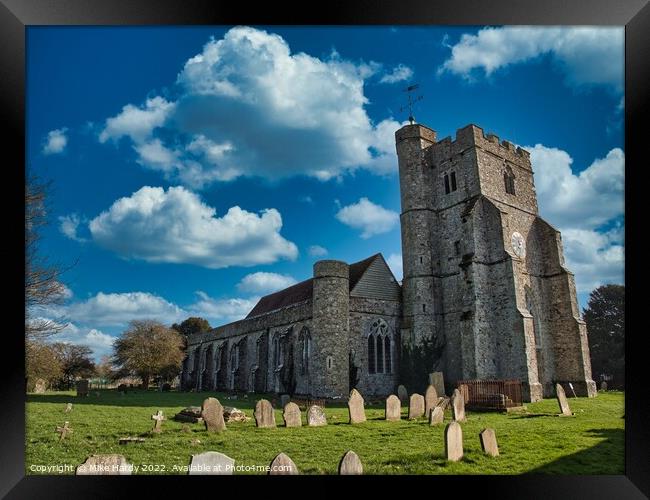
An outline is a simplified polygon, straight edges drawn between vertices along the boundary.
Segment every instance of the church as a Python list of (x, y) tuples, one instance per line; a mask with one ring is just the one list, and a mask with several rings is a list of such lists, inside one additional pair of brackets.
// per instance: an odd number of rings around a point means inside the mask
[(334, 260), (316, 261), (311, 278), (262, 298), (244, 319), (189, 337), (181, 378), (182, 389), (286, 393), (313, 398), (346, 399), (351, 389), (356, 387), (364, 396), (383, 397), (396, 392), (397, 384), (405, 384), (410, 392), (424, 389), (430, 372), (443, 372), (447, 395), (453, 391), (458, 380), (516, 379), (522, 383), (524, 401), (536, 401), (554, 395), (554, 383), (571, 383), (577, 395), (596, 396), (596, 386), (592, 379), (586, 327), (579, 313), (574, 276), (565, 266), (560, 232), (539, 216), (530, 153), (471, 124), (457, 131), (455, 139), (448, 137), (438, 141), (435, 130), (411, 122), (395, 132), (400, 184), (403, 279), (400, 285), (380, 253), (351, 264)]

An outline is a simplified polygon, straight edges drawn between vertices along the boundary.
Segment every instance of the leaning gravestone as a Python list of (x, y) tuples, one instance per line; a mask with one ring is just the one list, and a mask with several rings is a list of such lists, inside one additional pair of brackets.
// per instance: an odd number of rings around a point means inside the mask
[(410, 396), (408, 415), (408, 419), (410, 420), (419, 418), (423, 416), (425, 412), (425, 402), (424, 397), (420, 394), (415, 393)]
[(431, 426), (443, 423), (444, 419), (444, 411), (441, 406), (436, 406), (431, 410), (429, 418), (429, 423)]
[(429, 374), (429, 383), (435, 387), (438, 396), (445, 396), (444, 381), (443, 372), (434, 372)]
[(408, 402), (408, 392), (405, 386), (403, 385), (399, 385), (398, 388), (398, 396), (401, 402), (404, 403)]
[(364, 406), (364, 400), (360, 393), (356, 389), (352, 389), (348, 402), (349, 413), (350, 423), (352, 424), (365, 422), (366, 418)]
[(350, 450), (346, 452), (340, 461), (338, 471), (339, 475), (363, 475), (363, 467), (361, 462), (358, 456), (355, 452)]
[(201, 416), (205, 425), (206, 431), (211, 432), (220, 432), (226, 429), (226, 426), (223, 415), (223, 408), (220, 402), (215, 398), (208, 398), (203, 401), (201, 409)]
[(283, 409), (291, 400), (290, 395), (286, 394), (282, 394), (280, 398), (280, 405)]
[(284, 406), (283, 413), (283, 419), (286, 427), (301, 427), (302, 425), (301, 413), (300, 409), (296, 403), (290, 402)]
[(499, 455), (499, 451), (494, 430), (490, 428), (485, 428), (479, 435), (481, 443), (481, 447), (486, 454), (494, 457)]
[(429, 417), (432, 409), (437, 405), (438, 397), (436, 389), (433, 385), (429, 385), (426, 390), (424, 397), (425, 403), (425, 417)]
[(34, 393), (41, 394), (45, 393), (45, 392), (47, 388), (47, 381), (41, 378), (40, 378), (36, 380), (34, 389)]
[(63, 426), (62, 427), (58, 426), (56, 428), (56, 432), (60, 434), (60, 438), (59, 441), (63, 441), (66, 437), (68, 434), (72, 434), (73, 433), (73, 429), (69, 427), (69, 422), (65, 421)]
[(401, 402), (398, 397), (394, 395), (390, 395), (386, 400), (385, 407), (385, 419), (388, 421), (399, 421), (401, 418)]
[(254, 414), (256, 422), (257, 427), (262, 428), (275, 428), (276, 426), (274, 409), (269, 401), (265, 399), (260, 399), (256, 404)]
[(454, 421), (458, 422), (462, 422), (466, 421), (465, 412), (465, 404), (464, 399), (461, 393), (458, 389), (455, 389), (453, 395), (451, 399), (452, 409), (452, 413)]
[(133, 470), (133, 465), (128, 463), (123, 455), (117, 454), (107, 454), (103, 455), (92, 455), (82, 464), (77, 467), (75, 473), (77, 475), (131, 475)]
[(269, 475), (298, 475), (299, 472), (294, 462), (284, 453), (280, 453), (280, 454), (276, 456), (270, 464)]
[(85, 380), (79, 380), (76, 384), (77, 397), (83, 397), (88, 396), (89, 392), (89, 381), (84, 379)]
[(327, 424), (326, 416), (322, 407), (317, 405), (313, 405), (308, 408), (307, 414), (307, 420), (308, 426), (323, 426)]
[(450, 422), (445, 429), (445, 454), (448, 461), (459, 461), (463, 456), (463, 442), (461, 426), (455, 421)]
[(233, 475), (235, 460), (221, 453), (212, 451), (208, 451), (200, 454), (192, 455), (188, 473), (188, 475)]
[(565, 392), (562, 386), (558, 382), (556, 385), (556, 395), (562, 416), (572, 416), (572, 412), (571, 412)]

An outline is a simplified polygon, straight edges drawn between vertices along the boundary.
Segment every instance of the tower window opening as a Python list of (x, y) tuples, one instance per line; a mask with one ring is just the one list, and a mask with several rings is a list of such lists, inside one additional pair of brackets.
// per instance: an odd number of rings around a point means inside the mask
[(515, 188), (515, 177), (513, 172), (511, 168), (508, 166), (504, 172), (504, 178), (505, 190), (507, 194), (516, 195)]
[(456, 255), (460, 255), (461, 251), (461, 248), (460, 241), (455, 241), (454, 246), (455, 247), (455, 251)]
[(450, 192), (449, 176), (446, 174), (445, 173), (444, 178), (445, 194), (449, 194)]
[(451, 191), (456, 191), (457, 189), (456, 175), (455, 172), (451, 172)]
[(422, 304), (422, 312), (426, 312), (426, 304)]

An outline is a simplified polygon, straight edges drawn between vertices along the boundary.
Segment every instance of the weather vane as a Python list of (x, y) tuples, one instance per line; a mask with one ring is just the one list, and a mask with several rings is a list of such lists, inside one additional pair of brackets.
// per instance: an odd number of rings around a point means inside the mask
[(408, 106), (402, 106), (399, 111), (405, 111), (408, 107), (409, 115), (408, 119), (411, 125), (415, 124), (415, 119), (413, 115), (413, 105), (418, 101), (422, 100), (423, 96), (420, 95), (414, 98), (412, 92), (419, 88), (419, 84), (409, 85), (406, 89), (402, 91), (407, 92), (408, 98)]

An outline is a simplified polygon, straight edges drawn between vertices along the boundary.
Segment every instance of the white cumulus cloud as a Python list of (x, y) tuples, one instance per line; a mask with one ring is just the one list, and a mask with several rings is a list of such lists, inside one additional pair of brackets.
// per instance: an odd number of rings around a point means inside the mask
[(68, 142), (68, 139), (66, 135), (68, 128), (63, 128), (59, 129), (56, 129), (49, 132), (44, 140), (42, 152), (46, 155), (62, 153), (64, 150)]
[(276, 273), (264, 272), (256, 272), (245, 276), (237, 285), (238, 290), (242, 292), (259, 293), (271, 293), (283, 289), (296, 283), (296, 281), (293, 277)]
[(308, 252), (310, 256), (317, 257), (324, 256), (328, 254), (328, 250), (325, 248), (321, 246), (317, 245), (313, 245), (309, 247)]
[(402, 255), (394, 253), (389, 255), (386, 261), (391, 270), (398, 281), (401, 282), (403, 278), (403, 264)]
[(336, 217), (339, 221), (349, 226), (362, 231), (361, 237), (365, 239), (369, 238), (374, 235), (385, 233), (393, 229), (399, 223), (399, 215), (395, 212), (373, 203), (364, 196), (356, 203), (343, 207), (337, 212)]
[(384, 83), (391, 84), (403, 81), (408, 80), (413, 76), (413, 70), (407, 66), (400, 64), (393, 68), (392, 72), (384, 74), (380, 80), (380, 83)]
[(223, 324), (239, 320), (245, 317), (252, 309), (258, 301), (260, 297), (215, 299), (208, 296), (205, 292), (197, 291), (198, 299), (189, 309), (192, 315), (203, 317), (209, 320), (214, 325)]
[(99, 136), (100, 142), (105, 142), (110, 139), (117, 140), (124, 136), (129, 136), (135, 143), (141, 143), (150, 137), (155, 128), (162, 126), (170, 113), (174, 108), (174, 104), (161, 97), (157, 96), (146, 100), (144, 106), (138, 107), (128, 104), (123, 107), (121, 112), (115, 116), (107, 119), (104, 128)]
[(94, 328), (79, 327), (73, 323), (69, 323), (61, 332), (50, 338), (50, 342), (59, 342), (77, 345), (85, 345), (92, 349), (92, 355), (95, 361), (99, 361), (102, 356), (112, 354), (112, 347), (116, 337), (112, 336)]
[(59, 228), (60, 232), (70, 239), (80, 242), (85, 242), (87, 239), (80, 237), (77, 233), (79, 227), (82, 222), (82, 220), (78, 214), (74, 213), (72, 214), (58, 217), (59, 223)]
[(602, 84), (611, 86), (619, 91), (623, 91), (624, 63), (624, 29), (620, 27), (548, 27), (526, 26), (507, 26), (482, 28), (476, 35), (463, 34), (457, 44), (451, 46), (451, 55), (439, 69), (439, 73), (448, 71), (470, 79), (474, 76), (474, 71), (481, 68), (487, 76), (510, 65), (528, 61), (543, 55), (549, 55), (565, 74), (569, 85)]
[(229, 209), (222, 217), (218, 217), (215, 209), (203, 203), (198, 196), (182, 187), (170, 187), (166, 192), (163, 188), (146, 186), (129, 196), (115, 201), (111, 207), (93, 219), (88, 225), (95, 243), (126, 258), (134, 258), (152, 262), (187, 263), (214, 269), (232, 266), (247, 266), (272, 263), (280, 259), (295, 259), (299, 253), (296, 245), (281, 236), (282, 218), (279, 212), (273, 208), (262, 210), (260, 214), (251, 213), (236, 206)]

